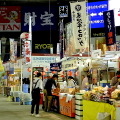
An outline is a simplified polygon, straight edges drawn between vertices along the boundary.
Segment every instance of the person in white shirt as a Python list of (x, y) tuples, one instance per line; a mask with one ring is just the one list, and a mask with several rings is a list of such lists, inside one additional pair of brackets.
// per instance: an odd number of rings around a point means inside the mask
[(73, 77), (71, 76), (69, 76), (68, 79), (68, 88), (73, 88), (77, 85), (76, 84)]
[(89, 83), (88, 78), (89, 77), (85, 76), (82, 81), (81, 88), (83, 90), (88, 90), (89, 88)]
[(35, 117), (40, 117), (39, 113), (39, 109), (40, 95), (40, 90), (44, 89), (43, 88), (42, 77), (40, 72), (38, 73), (37, 74), (34, 79), (33, 84), (32, 97), (32, 102), (31, 111), (31, 115), (34, 115), (34, 109), (36, 105), (36, 112), (35, 110), (36, 114)]

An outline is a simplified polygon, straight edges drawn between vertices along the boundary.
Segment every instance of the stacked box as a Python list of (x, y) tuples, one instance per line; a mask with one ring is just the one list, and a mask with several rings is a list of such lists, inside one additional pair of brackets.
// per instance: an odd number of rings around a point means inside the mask
[(75, 118), (78, 120), (83, 120), (83, 94), (77, 93), (75, 96)]

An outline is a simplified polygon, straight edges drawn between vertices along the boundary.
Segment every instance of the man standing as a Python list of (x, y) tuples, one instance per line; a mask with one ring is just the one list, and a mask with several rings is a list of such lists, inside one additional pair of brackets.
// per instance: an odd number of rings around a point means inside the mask
[(51, 79), (48, 79), (45, 85), (44, 89), (45, 103), (45, 111), (47, 112), (48, 111), (49, 112), (51, 108), (52, 96), (52, 86), (55, 85), (53, 86), (57, 87), (56, 82), (57, 79), (58, 81), (58, 75), (54, 74)]
[(41, 80), (42, 76), (41, 78), (41, 73), (37, 73), (37, 74), (34, 79), (33, 84), (32, 96), (32, 100), (31, 113), (32, 117), (34, 114), (34, 109), (36, 105), (36, 113), (35, 117), (40, 117), (39, 113), (39, 109), (40, 95), (40, 90), (43, 89), (42, 82), (42, 78)]

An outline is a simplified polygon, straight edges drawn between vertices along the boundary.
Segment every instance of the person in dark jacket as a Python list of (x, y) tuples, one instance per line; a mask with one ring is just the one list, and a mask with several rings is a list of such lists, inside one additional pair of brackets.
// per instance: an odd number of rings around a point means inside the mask
[(34, 79), (33, 84), (32, 96), (32, 100), (31, 113), (32, 117), (34, 114), (34, 109), (36, 105), (36, 113), (35, 117), (40, 117), (39, 113), (39, 109), (40, 95), (40, 90), (43, 89), (42, 80), (42, 78), (41, 73), (37, 73), (37, 74)]
[(58, 88), (57, 87), (56, 81), (58, 80), (58, 75), (54, 74), (51, 79), (48, 79), (45, 85), (44, 90), (45, 102), (45, 106), (44, 110), (47, 112), (49, 112), (51, 108), (52, 96), (52, 88), (54, 84), (54, 87)]

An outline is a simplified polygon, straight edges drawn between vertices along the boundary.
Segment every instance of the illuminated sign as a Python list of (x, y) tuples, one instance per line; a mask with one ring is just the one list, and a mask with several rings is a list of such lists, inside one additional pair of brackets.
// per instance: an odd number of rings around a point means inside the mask
[(89, 18), (91, 24), (91, 28), (100, 28), (104, 27), (103, 12), (108, 10), (108, 1), (103, 1), (99, 2), (93, 2), (87, 3), (88, 5), (87, 6), (88, 10)]
[(115, 22), (115, 26), (120, 26), (120, 0), (109, 0), (108, 9), (110, 10), (114, 10), (114, 14)]
[(53, 48), (53, 44), (35, 44), (35, 49), (48, 49)]

